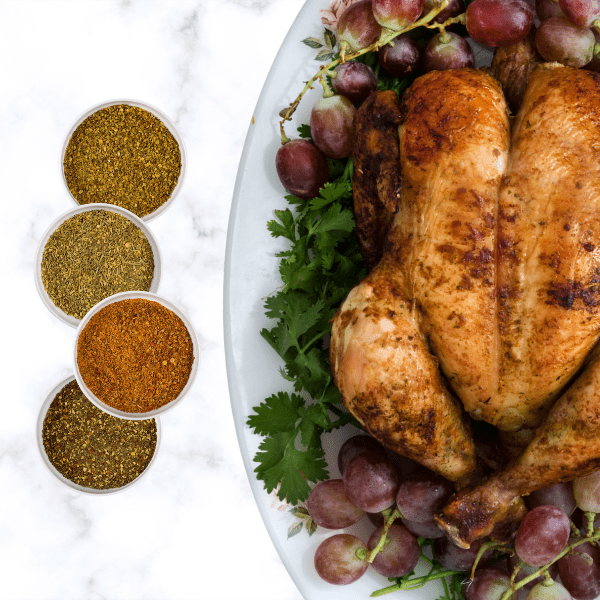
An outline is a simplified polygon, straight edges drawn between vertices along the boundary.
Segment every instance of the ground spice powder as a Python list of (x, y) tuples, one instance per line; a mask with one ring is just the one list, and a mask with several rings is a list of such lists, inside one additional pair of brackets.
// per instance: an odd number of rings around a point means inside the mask
[(154, 255), (150, 244), (143, 232), (131, 220), (110, 210), (90, 210), (73, 216), (63, 222), (50, 236), (44, 248), (41, 265), (41, 276), (44, 287), (53, 303), (67, 314), (80, 320), (96, 304), (108, 296), (122, 292), (136, 290), (149, 291), (154, 275)]
[(120, 300), (107, 305), (92, 317), (80, 333), (77, 344), (77, 363), (82, 379), (95, 396), (110, 407), (129, 413), (143, 413), (158, 409), (175, 399), (180, 393), (189, 379), (194, 358), (192, 340), (186, 327), (178, 316), (158, 302), (142, 298)]
[(79, 204), (106, 203), (117, 205), (127, 209), (141, 217), (153, 212), (168, 200), (177, 184), (181, 170), (181, 153), (178, 143), (163, 122), (147, 110), (126, 104), (117, 104), (100, 109), (85, 119), (76, 129), (67, 144), (63, 164), (67, 186)]
[(92, 404), (83, 394), (76, 381), (71, 381), (64, 386), (51, 403), (44, 420), (42, 434), (44, 448), (51, 463), (64, 477), (81, 486), (94, 489), (110, 489), (122, 487), (137, 478), (147, 467), (155, 452), (157, 443), (157, 430), (155, 420), (126, 420), (107, 414)]

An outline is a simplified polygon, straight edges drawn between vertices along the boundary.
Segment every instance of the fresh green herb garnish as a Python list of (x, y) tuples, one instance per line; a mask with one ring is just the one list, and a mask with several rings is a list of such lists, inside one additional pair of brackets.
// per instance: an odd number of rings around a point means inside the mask
[[(306, 499), (310, 490), (309, 482), (317, 482), (328, 478), (320, 436), (325, 433), (355, 420), (342, 407), (340, 394), (333, 383), (328, 357), (328, 339), (331, 320), (340, 304), (355, 284), (366, 275), (366, 269), (354, 231), (351, 182), (352, 174), (352, 159), (330, 161), (330, 181), (322, 190), (320, 196), (308, 201), (286, 195), (290, 208), (275, 211), (275, 218), (267, 224), (272, 236), (286, 238), (290, 243), (289, 249), (279, 253), (282, 288), (265, 300), (266, 315), (275, 321), (273, 328), (261, 330), (261, 334), (285, 362), (281, 372), (286, 380), (293, 382), (294, 393), (280, 392), (265, 400), (248, 419), (248, 425), (257, 433), (265, 437), (255, 458), (258, 465), (255, 471), (269, 493), (278, 487), (278, 497), (293, 504)], [(306, 125), (299, 128), (300, 137), (308, 137), (311, 129)]]

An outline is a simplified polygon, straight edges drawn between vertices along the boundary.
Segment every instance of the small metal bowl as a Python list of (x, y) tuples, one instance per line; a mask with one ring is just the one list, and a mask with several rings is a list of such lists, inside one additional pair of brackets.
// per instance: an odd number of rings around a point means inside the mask
[[(179, 404), (190, 388), (197, 372), (199, 357), (199, 348), (197, 338), (191, 323), (181, 310), (169, 301), (155, 294), (148, 292), (132, 292), (118, 293), (101, 301), (90, 310), (81, 321), (76, 332), (73, 357), (75, 377), (82, 391), (92, 403), (102, 410), (114, 416), (126, 419), (140, 420), (154, 418), (165, 413)], [(85, 383), (80, 372), (77, 359), (77, 350), (79, 337), (91, 318), (107, 306), (113, 303), (129, 299), (144, 299), (156, 302), (171, 311), (181, 319), (191, 338), (193, 353), (192, 367), (187, 382), (177, 397), (159, 408), (154, 410), (142, 413), (137, 413), (122, 411), (109, 406), (97, 397), (88, 387)]]
[(138, 217), (126, 209), (109, 204), (99, 203), (95, 204), (88, 204), (79, 206), (66, 212), (59, 217), (48, 227), (39, 244), (36, 255), (35, 264), (35, 281), (38, 292), (44, 303), (51, 312), (61, 320), (72, 327), (77, 327), (81, 320), (66, 313), (53, 303), (42, 282), (41, 269), (43, 254), (47, 243), (51, 235), (66, 221), (75, 215), (94, 210), (104, 210), (111, 211), (127, 218), (143, 232), (151, 247), (153, 253), (154, 267), (153, 278), (149, 290), (154, 293), (158, 290), (161, 276), (161, 259), (157, 242), (147, 225)]
[(132, 99), (113, 99), (96, 104), (85, 111), (79, 116), (70, 128), (66, 137), (63, 143), (60, 155), (60, 168), (61, 178), (69, 196), (76, 205), (81, 205), (73, 195), (67, 184), (64, 169), (64, 158), (68, 144), (72, 136), (75, 131), (83, 121), (96, 112), (104, 108), (111, 106), (123, 104), (140, 108), (145, 110), (152, 114), (160, 120), (170, 132), (176, 141), (179, 147), (181, 158), (181, 168), (177, 183), (170, 196), (164, 203), (152, 212), (140, 217), (143, 221), (148, 222), (156, 218), (165, 212), (172, 204), (183, 184), (185, 177), (187, 165), (187, 157), (184, 142), (182, 137), (172, 121), (161, 111), (157, 108), (145, 102)]
[(75, 379), (72, 375), (62, 381), (51, 391), (42, 405), (38, 417), (36, 427), (36, 438), (38, 447), (43, 461), (52, 475), (65, 485), (76, 491), (93, 495), (102, 495), (113, 494), (129, 488), (138, 482), (147, 473), (154, 462), (157, 455), (161, 439), (161, 426), (159, 418), (155, 418), (157, 439), (154, 453), (150, 461), (144, 470), (132, 481), (118, 488), (98, 489), (81, 486), (65, 477), (58, 471), (50, 461), (46, 452), (43, 441), (43, 428), (46, 415), (53, 401), (58, 393), (69, 383)]

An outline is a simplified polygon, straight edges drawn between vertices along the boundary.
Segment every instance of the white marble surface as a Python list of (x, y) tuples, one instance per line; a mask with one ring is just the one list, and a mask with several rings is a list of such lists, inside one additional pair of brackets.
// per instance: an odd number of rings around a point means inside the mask
[[(3, 327), (0, 364), (4, 385), (0, 408), (0, 600), (301, 599), (274, 550), (254, 502), (240, 456), (230, 407), (223, 350), (222, 293), (226, 230), (236, 171), (252, 112), (271, 63), (291, 23), (303, 4), (303, 0), (70, 0), (0, 0), (0, 169), (3, 199), (0, 237)], [(37, 415), (44, 398), (57, 383), (70, 374), (74, 329), (57, 320), (43, 305), (34, 286), (33, 261), (37, 245), (48, 224), (73, 205), (61, 183), (58, 153), (69, 126), (88, 106), (116, 97), (138, 98), (158, 107), (175, 121), (185, 141), (188, 157), (188, 175), (174, 206), (150, 224), (161, 248), (163, 271), (159, 293), (181, 307), (194, 324), (201, 348), (198, 376), (186, 400), (162, 418), (162, 445), (152, 470), (133, 488), (110, 497), (93, 497), (70, 491), (51, 476), (39, 456), (34, 435)]]

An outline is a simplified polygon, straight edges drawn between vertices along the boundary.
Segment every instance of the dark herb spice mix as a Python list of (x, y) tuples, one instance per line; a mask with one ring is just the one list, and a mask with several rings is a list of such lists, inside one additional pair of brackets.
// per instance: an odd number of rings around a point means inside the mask
[(178, 143), (162, 121), (145, 109), (125, 104), (119, 104), (100, 109), (88, 117), (76, 128), (67, 145), (64, 158), (64, 174), (69, 189), (79, 204), (98, 203), (114, 204), (127, 209), (139, 216), (144, 216), (155, 211), (168, 200), (177, 184), (181, 169), (181, 155)]
[(109, 489), (121, 487), (136, 479), (147, 467), (154, 454), (157, 443), (156, 423), (154, 419), (136, 421), (123, 419), (105, 413), (92, 404), (81, 391), (76, 381), (72, 381), (63, 387), (53, 400), (44, 419), (42, 434), (44, 448), (51, 463), (65, 478), (84, 487), (95, 489)]
[(77, 344), (77, 363), (82, 379), (95, 396), (110, 407), (129, 413), (143, 413), (158, 409), (175, 399), (183, 389), (189, 378), (194, 358), (192, 341), (187, 329), (180, 318), (160, 303), (146, 299), (124, 299), (107, 305), (95, 314), (81, 331)]
[(136, 290), (145, 291), (149, 290), (154, 274), (154, 259), (151, 246), (143, 232), (126, 217), (109, 210), (91, 210), (73, 216), (63, 222), (50, 236), (44, 248), (41, 265), (41, 274), (43, 285), (53, 303), (67, 314), (80, 319), (98, 302), (109, 296), (120, 292)]

